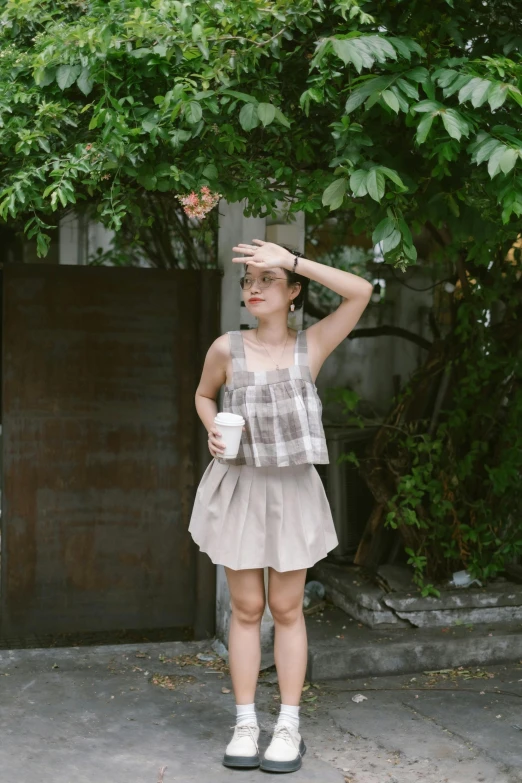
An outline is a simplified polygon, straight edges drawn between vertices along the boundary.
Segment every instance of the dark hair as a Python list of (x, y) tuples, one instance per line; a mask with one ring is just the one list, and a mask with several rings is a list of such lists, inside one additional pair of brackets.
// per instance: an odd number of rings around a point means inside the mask
[(301, 286), (299, 293), (293, 300), (296, 310), (300, 309), (304, 303), (309, 282), (309, 278), (290, 271), (284, 268), (284, 271), (287, 278), (289, 287), (290, 286), (295, 283), (299, 283)]
[[(301, 287), (298, 295), (293, 300), (296, 310), (302, 308), (306, 297), (309, 282), (309, 278), (293, 272), (289, 270), (284, 269), (288, 282), (289, 287), (295, 283), (299, 283)], [(285, 245), (281, 245), (291, 253), (300, 255), (294, 249)], [(297, 269), (300, 267), (298, 262)]]

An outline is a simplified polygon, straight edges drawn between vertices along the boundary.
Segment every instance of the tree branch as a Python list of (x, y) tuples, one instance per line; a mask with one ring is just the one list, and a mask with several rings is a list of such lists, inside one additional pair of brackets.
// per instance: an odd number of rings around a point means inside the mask
[(384, 326), (357, 329), (353, 330), (346, 339), (354, 339), (363, 337), (394, 336), (400, 337), (414, 343), (424, 349), (429, 350), (432, 344), (430, 341), (406, 329), (390, 325), (382, 325)]
[[(363, 337), (394, 336), (400, 337), (413, 343), (428, 351), (432, 345), (430, 341), (415, 333), (403, 328), (390, 325), (383, 325), (378, 327), (372, 327), (356, 329), (351, 332), (346, 339), (355, 339)], [(317, 307), (308, 300), (304, 311), (310, 316), (321, 319), (329, 314)]]

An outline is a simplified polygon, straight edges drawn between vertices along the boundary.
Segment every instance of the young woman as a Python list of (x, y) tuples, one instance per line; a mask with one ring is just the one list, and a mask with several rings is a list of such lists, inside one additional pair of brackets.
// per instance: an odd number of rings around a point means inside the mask
[[(299, 705), (307, 664), (307, 634), (302, 608), (306, 571), (338, 544), (329, 505), (314, 463), (329, 462), (315, 380), (326, 358), (354, 328), (370, 298), (373, 286), (361, 277), (297, 256), (280, 245), (255, 239), (249, 244), (240, 244), (232, 249), (240, 255), (231, 261), (245, 264), (245, 276), (240, 279), (246, 308), (259, 319), (256, 330), (232, 331), (217, 338), (208, 350), (196, 396), (196, 410), (208, 432), (209, 453), (214, 457), (204, 474), (197, 491), (189, 529), (194, 540), (213, 562), (224, 565), (230, 592), (232, 610), (228, 645), (230, 669), (236, 705), (236, 724), (222, 763), (229, 767), (256, 767), (275, 772), (290, 772), (299, 769), (306, 748), (299, 732)], [(260, 624), (265, 607), (264, 566), (269, 567), (268, 602), (275, 625), (274, 653), (281, 698), (280, 714), (270, 743), (260, 763), (258, 747), (259, 732), (254, 701), (261, 659)], [(302, 306), (307, 281), (315, 280), (344, 298), (337, 310), (305, 330), (290, 330), (287, 324), (289, 311)], [(224, 448), (215, 421), (218, 391), (225, 384), (223, 410), (242, 415), (246, 422), (237, 459), (221, 458)]]

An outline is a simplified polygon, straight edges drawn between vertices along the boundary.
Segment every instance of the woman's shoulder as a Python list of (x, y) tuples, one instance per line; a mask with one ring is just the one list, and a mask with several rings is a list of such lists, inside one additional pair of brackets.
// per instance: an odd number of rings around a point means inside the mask
[(228, 358), (230, 355), (230, 347), (229, 332), (226, 332), (215, 339), (209, 348), (209, 352), (219, 357), (224, 358)]

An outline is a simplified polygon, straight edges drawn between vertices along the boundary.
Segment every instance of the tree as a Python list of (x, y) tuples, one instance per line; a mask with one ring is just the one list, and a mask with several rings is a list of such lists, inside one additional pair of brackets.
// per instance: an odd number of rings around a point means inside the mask
[[(522, 72), (517, 5), (509, 0), (362, 1), (356, 0), (152, 0), (2, 0), (0, 6), (0, 216), (37, 239), (40, 254), (47, 252), (49, 222), (63, 210), (90, 205), (97, 217), (122, 235), (164, 219), (149, 203), (172, 204), (175, 196), (206, 187), (231, 201), (246, 200), (248, 214), (271, 215), (281, 200), (318, 222), (332, 212), (348, 214), (353, 232), (369, 234), (382, 247), (387, 262), (403, 269), (416, 260), (420, 236), (428, 234), (433, 244), (427, 261), (454, 290), (438, 289), (437, 297), (450, 315), (445, 325), (433, 318), (435, 337), (425, 364), (400, 396), (374, 442), (364, 472), (377, 500), (370, 531), (374, 538), (384, 523), (400, 531), (420, 582), (444, 577), (453, 565), (465, 565), (487, 579), (522, 551), (521, 514), (522, 465), (521, 264), (517, 240), (522, 212)], [(373, 558), (360, 551), (362, 563)]]
[(512, 2), (382, 2), (303, 0), (223, 0), (208, 3), (201, 0), (75, 0), (5, 0), (1, 1), (0, 108), (3, 126), (0, 130), (0, 216), (24, 221), (27, 235), (37, 236), (41, 254), (46, 249), (45, 216), (79, 203), (95, 203), (99, 218), (117, 231), (129, 213), (137, 222), (150, 218), (143, 206), (143, 193), (181, 193), (207, 185), (230, 201), (246, 198), (250, 213), (273, 214), (277, 200), (289, 200), (291, 209), (320, 214), (345, 206), (353, 208), (361, 230), (373, 231), (374, 241), (381, 241), (388, 260), (405, 265), (417, 257), (410, 230), (426, 224), (448, 227), (452, 242), (443, 252), (488, 258), (492, 248), (511, 243), (522, 208), (521, 72), (517, 13)]

